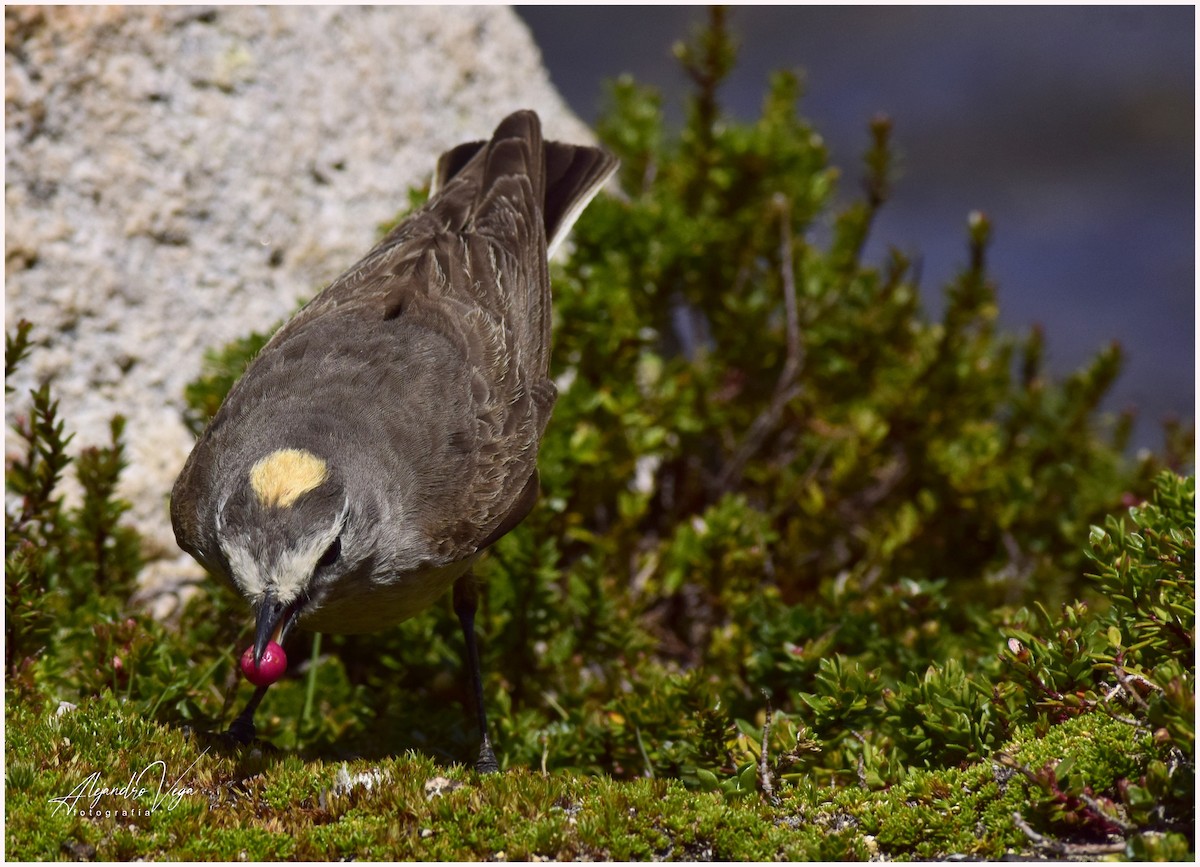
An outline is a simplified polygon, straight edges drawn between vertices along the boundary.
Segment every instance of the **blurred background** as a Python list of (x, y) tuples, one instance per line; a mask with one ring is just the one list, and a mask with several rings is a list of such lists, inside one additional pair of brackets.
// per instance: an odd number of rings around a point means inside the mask
[[(1037, 323), (1046, 329), (1048, 371), (1063, 375), (1082, 365), (1102, 346), (1116, 339), (1126, 351), (1126, 366), (1105, 406), (1108, 411), (1138, 410), (1132, 447), (1159, 447), (1163, 418), (1194, 419), (1195, 391), (1195, 28), (1193, 7), (737, 7), (731, 13), (732, 30), (740, 39), (739, 63), (722, 91), (725, 111), (742, 120), (756, 118), (771, 70), (800, 67), (806, 83), (801, 110), (830, 145), (832, 162), (843, 170), (842, 197), (856, 197), (869, 118), (880, 111), (892, 117), (900, 161), (899, 181), (874, 230), (867, 260), (878, 262), (891, 245), (919, 259), (926, 309), (940, 313), (942, 287), (965, 261), (967, 214), (983, 210), (994, 222), (989, 271), (998, 284), (1001, 322), (1009, 330), (1025, 333)], [(689, 86), (670, 49), (708, 14), (699, 6), (645, 7), (517, 6), (518, 13), (533, 32), (555, 85), (582, 119), (593, 123), (604, 105), (604, 82), (626, 72), (662, 91), (669, 121), (678, 126)]]

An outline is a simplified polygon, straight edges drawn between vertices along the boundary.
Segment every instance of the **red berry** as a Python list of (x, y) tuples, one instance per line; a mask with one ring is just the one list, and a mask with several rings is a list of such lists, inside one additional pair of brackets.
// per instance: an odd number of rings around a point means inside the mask
[(241, 669), (245, 677), (253, 684), (257, 686), (267, 686), (281, 678), (287, 667), (287, 657), (282, 647), (273, 641), (267, 645), (258, 668), (254, 664), (254, 647), (247, 648), (241, 659)]

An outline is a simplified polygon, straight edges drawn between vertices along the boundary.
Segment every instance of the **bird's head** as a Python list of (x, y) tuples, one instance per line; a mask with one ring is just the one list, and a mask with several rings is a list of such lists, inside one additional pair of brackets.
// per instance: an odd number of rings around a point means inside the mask
[(232, 583), (255, 609), (254, 661), (257, 666), (269, 642), (281, 643), (288, 631), (310, 608), (318, 607), (330, 588), (352, 567), (346, 549), (354, 535), (350, 494), (327, 460), (304, 449), (287, 448), (274, 451), (254, 462), (245, 478), (218, 505), (216, 517), (217, 539)]

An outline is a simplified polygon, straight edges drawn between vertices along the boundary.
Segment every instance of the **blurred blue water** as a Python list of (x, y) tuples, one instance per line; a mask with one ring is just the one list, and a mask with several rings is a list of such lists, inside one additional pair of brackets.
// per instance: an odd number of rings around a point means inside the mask
[[(770, 70), (802, 67), (807, 85), (801, 109), (831, 146), (834, 162), (844, 169), (846, 195), (855, 193), (868, 118), (880, 110), (893, 117), (903, 173), (866, 252), (876, 262), (890, 245), (920, 257), (925, 304), (938, 312), (942, 287), (964, 260), (966, 214), (979, 208), (994, 221), (989, 267), (999, 286), (1002, 322), (1022, 334), (1036, 322), (1046, 328), (1049, 370), (1059, 375), (1075, 370), (1111, 339), (1123, 344), (1128, 362), (1105, 408), (1139, 410), (1134, 446), (1158, 446), (1163, 417), (1195, 418), (1195, 32), (1193, 7), (734, 7), (731, 24), (743, 43), (739, 65), (721, 93), (727, 110), (743, 120), (756, 117)], [(578, 114), (591, 122), (602, 105), (602, 82), (625, 72), (664, 91), (671, 120), (678, 124), (687, 84), (670, 53), (670, 46), (706, 15), (701, 7), (542, 7), (516, 7), (534, 34), (556, 85)]]

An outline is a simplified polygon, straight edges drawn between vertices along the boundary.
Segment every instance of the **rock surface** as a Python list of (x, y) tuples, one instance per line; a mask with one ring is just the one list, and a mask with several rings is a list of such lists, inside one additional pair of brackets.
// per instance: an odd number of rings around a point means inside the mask
[(122, 491), (157, 563), (150, 580), (199, 574), (174, 545), (166, 498), (193, 441), (181, 421), (183, 387), (199, 373), (203, 351), (279, 322), (370, 248), (381, 225), (407, 206), (407, 188), (427, 182), (439, 152), (461, 141), (486, 137), (506, 112), (526, 106), (540, 112), (548, 137), (587, 142), (592, 135), (568, 110), (549, 82), (535, 44), (515, 14), (503, 7), (7, 7), (6, 12), (6, 328), (22, 317), (33, 321), (36, 347), (14, 384), (19, 388), (5, 404), (8, 422), (25, 406), (28, 387), (52, 379), (75, 448), (107, 442), (108, 419), (117, 412), (127, 416), (128, 458)]

